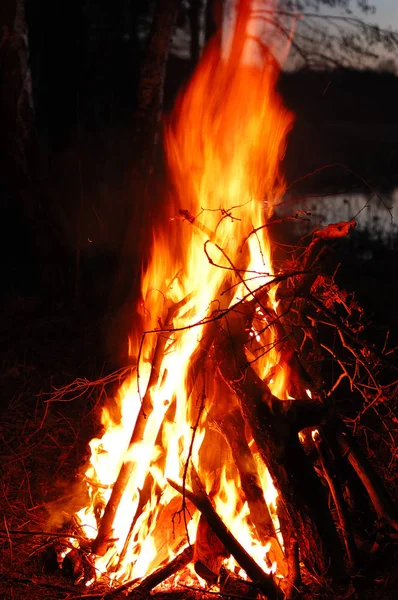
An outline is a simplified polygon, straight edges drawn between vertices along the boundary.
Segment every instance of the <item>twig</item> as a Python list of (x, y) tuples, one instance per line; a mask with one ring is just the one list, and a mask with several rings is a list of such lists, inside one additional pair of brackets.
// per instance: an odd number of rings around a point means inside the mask
[(13, 560), (13, 545), (12, 540), (10, 534), (10, 532), (8, 528), (6, 516), (4, 516), (4, 523), (7, 536), (9, 544), (10, 552), (10, 561), (12, 564)]

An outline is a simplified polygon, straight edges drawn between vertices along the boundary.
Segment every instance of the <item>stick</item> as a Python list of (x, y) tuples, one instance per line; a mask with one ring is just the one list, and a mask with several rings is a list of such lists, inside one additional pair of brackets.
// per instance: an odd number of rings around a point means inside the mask
[(137, 595), (148, 592), (165, 580), (182, 569), (193, 560), (193, 547), (189, 546), (168, 563), (158, 569), (142, 580), (140, 584), (136, 587), (128, 594), (127, 598), (133, 598)]
[[(92, 552), (102, 557), (106, 553), (113, 526), (114, 519), (122, 497), (135, 467), (135, 462), (131, 460), (123, 462), (103, 515), (101, 521), (97, 536), (92, 545)], [(149, 381), (129, 444), (129, 449), (143, 440), (148, 415), (150, 415), (153, 409), (152, 400), (152, 390), (158, 383), (160, 375), (160, 370), (166, 345), (173, 331), (164, 331), (160, 330), (157, 338)], [(183, 300), (169, 308), (165, 322), (165, 329), (170, 329), (175, 313), (190, 299), (190, 295), (183, 299)]]
[(137, 520), (150, 497), (152, 485), (153, 485), (153, 478), (149, 473), (145, 479), (143, 489), (139, 491), (139, 500), (137, 508), (129, 529), (129, 531), (119, 556), (118, 563), (118, 568), (121, 565), (127, 552)]
[(215, 424), (217, 428), (226, 440), (231, 450), (234, 461), (240, 475), (241, 485), (249, 507), (251, 520), (256, 528), (259, 538), (264, 543), (271, 542), (270, 556), (271, 562), (276, 561), (282, 573), (285, 560), (282, 549), (278, 541), (272, 519), (267, 505), (265, 501), (264, 494), (258, 474), (257, 466), (246, 440), (244, 420), (239, 409), (235, 409), (234, 411), (216, 420)]
[(336, 433), (339, 448), (342, 453), (347, 459), (355, 471), (362, 482), (367, 492), (379, 519), (384, 520), (398, 533), (398, 517), (394, 506), (378, 476), (369, 463), (353, 438), (345, 428)]
[(341, 533), (344, 543), (350, 568), (354, 572), (357, 562), (357, 549), (349, 525), (349, 519), (347, 509), (342, 492), (338, 485), (338, 479), (332, 455), (328, 450), (319, 432), (313, 433), (313, 438), (325, 479), (329, 487), (337, 513), (340, 525)]
[(281, 593), (273, 580), (272, 576), (266, 574), (240, 544), (225, 525), (216, 512), (201, 483), (199, 477), (192, 468), (191, 477), (194, 491), (188, 490), (174, 481), (168, 480), (169, 484), (176, 490), (185, 495), (202, 513), (217, 536), (252, 580), (267, 596), (269, 600), (276, 600), (282, 597)]

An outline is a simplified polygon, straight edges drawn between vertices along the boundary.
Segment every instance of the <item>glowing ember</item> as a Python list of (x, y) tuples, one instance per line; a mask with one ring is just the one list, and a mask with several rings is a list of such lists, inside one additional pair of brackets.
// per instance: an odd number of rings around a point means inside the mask
[[(199, 373), (192, 371), (202, 348), (205, 360), (212, 346), (209, 331), (218, 315), (246, 297), (247, 301), (274, 278), (266, 224), (274, 204), (284, 191), (279, 165), (292, 119), (274, 90), (279, 67), (260, 39), (266, 28), (257, 4), (244, 0), (239, 3), (233, 31), (224, 27), (223, 38), (213, 40), (166, 127), (166, 149), (176, 194), (168, 207), (169, 219), (162, 229), (154, 232), (152, 259), (142, 279), (141, 330), (133, 333), (139, 341), (135, 348), (131, 341), (131, 354), (137, 357), (137, 371), (119, 390), (120, 421), (114, 422), (106, 408), (101, 416), (106, 434), (91, 442), (91, 464), (86, 473), (91, 503), (77, 514), (87, 538), (97, 538), (96, 570), (120, 581), (145, 577), (195, 539), (200, 514), (188, 501), (182, 506), (181, 496), (168, 484), (167, 479), (183, 483), (190, 458), (225, 524), (265, 571), (284, 570), (266, 555), (272, 544), (261, 541), (252, 523), (238, 473), (225, 439), (208, 424), (222, 405), (227, 413), (229, 400), (215, 397), (215, 368), (210, 359)], [(280, 363), (275, 327), (269, 327), (277, 313), (276, 286), (264, 295), (264, 308), (257, 307), (246, 352), (258, 374), (268, 382), (272, 391), (279, 399), (291, 399), (287, 385), (288, 367)], [(247, 439), (267, 504), (276, 523), (276, 491), (251, 439)], [(188, 581), (196, 575), (188, 568), (174, 582)], [(111, 536), (107, 534), (104, 522), (110, 523)], [(114, 489), (122, 489), (120, 502)]]

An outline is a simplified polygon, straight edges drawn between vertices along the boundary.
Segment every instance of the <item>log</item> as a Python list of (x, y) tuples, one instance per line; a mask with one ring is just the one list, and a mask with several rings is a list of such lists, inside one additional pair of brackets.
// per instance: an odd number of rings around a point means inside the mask
[[(147, 593), (168, 578), (178, 572), (191, 562), (193, 557), (193, 546), (189, 546), (168, 563), (158, 569), (142, 580), (139, 585), (134, 588), (127, 596), (127, 598), (143, 597), (141, 595)], [(117, 591), (121, 591), (119, 587)]]
[(347, 459), (363, 484), (368, 494), (377, 515), (380, 520), (386, 522), (393, 529), (398, 532), (398, 516), (393, 503), (378, 476), (347, 429), (340, 422), (340, 427), (337, 433), (337, 441), (340, 451)]
[(265, 594), (269, 600), (276, 600), (283, 597), (280, 590), (276, 585), (272, 577), (264, 572), (230, 532), (216, 512), (200, 481), (199, 477), (192, 468), (191, 475), (194, 491), (188, 490), (174, 481), (168, 480), (169, 484), (175, 489), (188, 498), (202, 513), (217, 536), (254, 583)]
[(285, 595), (286, 600), (294, 598), (301, 584), (301, 574), (299, 560), (299, 550), (296, 533), (293, 527), (293, 524), (289, 516), (286, 512), (281, 502), (278, 502), (277, 508), (277, 512), (280, 526), (280, 530), (283, 538), (285, 560), (287, 563), (288, 575), (281, 582), (281, 587)]
[(259, 477), (256, 463), (248, 445), (245, 434), (245, 424), (239, 408), (215, 420), (217, 428), (225, 438), (231, 450), (234, 461), (239, 473), (242, 489), (245, 495), (250, 512), (250, 517), (261, 542), (272, 544), (268, 554), (271, 564), (275, 561), (281, 574), (286, 577), (288, 568), (284, 568), (285, 562), (284, 554), (277, 538), (273, 522), (267, 505), (265, 501), (264, 494)]
[(250, 600), (255, 600), (259, 596), (258, 588), (251, 582), (240, 578), (226, 569), (223, 569), (220, 578), (220, 597), (240, 598)]
[(209, 525), (202, 513), (198, 524), (194, 549), (194, 556), (193, 560), (196, 573), (210, 584), (215, 584), (218, 580), (222, 563), (230, 554), (226, 549), (224, 545)]
[(357, 562), (357, 548), (356, 548), (349, 523), (349, 517), (346, 505), (341, 488), (339, 486), (339, 482), (333, 458), (328, 450), (322, 437), (319, 432), (314, 432), (313, 437), (315, 447), (318, 453), (319, 460), (323, 471), (323, 475), (328, 485), (336, 509), (339, 522), (341, 535), (343, 539), (346, 551), (347, 557), (351, 572), (354, 572)]
[(288, 565), (288, 576), (280, 583), (285, 595), (286, 600), (291, 600), (296, 596), (301, 584), (301, 577), (299, 559), (299, 546), (296, 538), (294, 534), (283, 528), (282, 531), (287, 533), (284, 537), (284, 543), (285, 553)]
[(321, 576), (328, 572), (332, 574), (341, 574), (343, 570), (341, 547), (328, 506), (324, 490), (300, 444), (295, 426), (296, 416), (293, 403), (281, 402), (271, 394), (269, 389), (248, 364), (242, 341), (245, 322), (245, 315), (231, 311), (224, 320), (224, 327), (220, 327), (214, 345), (216, 358), (220, 374), (226, 383), (238, 396), (245, 421), (250, 428), (261, 455), (269, 470), (274, 483), (280, 494), (279, 501), (291, 521), (293, 529), (296, 533), (302, 558), (309, 571)]

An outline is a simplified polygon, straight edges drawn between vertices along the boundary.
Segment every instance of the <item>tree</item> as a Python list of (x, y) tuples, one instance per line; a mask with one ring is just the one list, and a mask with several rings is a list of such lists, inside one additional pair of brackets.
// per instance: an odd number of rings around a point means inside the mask
[(378, 26), (367, 21), (367, 17), (376, 14), (376, 7), (363, 0), (281, 0), (279, 15), (276, 20), (281, 29), (286, 26), (282, 23), (289, 15), (292, 20), (295, 14), (298, 19), (297, 25), (292, 43), (293, 55), (296, 64), (311, 68), (332, 68), (336, 66), (361, 67), (370, 67), (379, 57), (387, 52), (392, 53), (398, 49), (398, 33)]
[[(16, 260), (15, 256), (21, 245), (27, 256), (21, 258), (30, 266), (24, 271), (19, 273), (20, 280), (36, 267), (43, 286), (49, 290), (57, 286), (53, 276), (55, 246), (54, 245), (54, 229), (45, 214), (46, 197), (40, 193), (38, 183), (38, 151), (31, 74), (29, 59), (28, 30), (25, 15), (24, 0), (6, 0), (0, 4), (0, 25), (1, 31), (0, 52), (0, 179), (7, 227), (2, 238), (11, 261)], [(18, 236), (10, 236), (10, 222), (12, 215), (19, 223)]]
[[(377, 13), (377, 8), (366, 0), (279, 0), (276, 4), (276, 10), (267, 2), (261, 10), (265, 19), (269, 19), (275, 29), (275, 34), (292, 46), (288, 63), (288, 68), (329, 68), (345, 66), (354, 67), (362, 67), (371, 66), (381, 56), (398, 50), (398, 32), (380, 27), (367, 21), (367, 18)], [(218, 21), (224, 0), (203, 0), (202, 8), (205, 12), (205, 39), (214, 32), (214, 21)], [(187, 18), (181, 21), (182, 27), (194, 34), (197, 28), (192, 26), (192, 14), (199, 22), (198, 0), (185, 0), (182, 6)], [(192, 60), (195, 57), (191, 51)]]
[(31, 74), (28, 59), (28, 37), (23, 0), (7, 0), (0, 5), (0, 25), (1, 29), (0, 52), (0, 125), (1, 134), (0, 139), (2, 159), (0, 164), (2, 184), (14, 193), (21, 177), (25, 180), (30, 176), (30, 164), (34, 135), (33, 131), (34, 113)]

